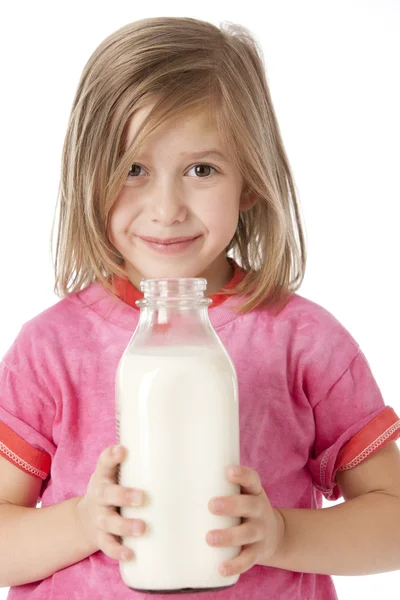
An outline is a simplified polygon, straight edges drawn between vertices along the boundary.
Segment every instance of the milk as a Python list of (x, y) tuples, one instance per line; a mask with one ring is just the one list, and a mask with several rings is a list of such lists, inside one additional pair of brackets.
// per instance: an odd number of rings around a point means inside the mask
[(147, 531), (140, 537), (124, 537), (124, 544), (134, 550), (133, 560), (119, 562), (124, 583), (137, 590), (167, 592), (219, 589), (235, 584), (239, 575), (225, 577), (219, 574), (218, 567), (239, 554), (241, 547), (214, 548), (207, 543), (206, 535), (209, 530), (234, 527), (241, 523), (240, 518), (215, 515), (208, 510), (208, 503), (212, 497), (240, 494), (240, 486), (228, 481), (227, 466), (240, 463), (239, 450), (239, 413), (236, 375), (228, 355), (218, 348), (195, 347), (179, 347), (141, 348), (140, 352), (126, 351), (119, 364), (116, 380), (116, 393), (119, 442), (127, 448), (126, 458), (120, 468), (119, 485), (141, 489), (145, 492), (145, 504), (140, 507), (123, 507), (120, 512), (124, 517), (144, 519)]

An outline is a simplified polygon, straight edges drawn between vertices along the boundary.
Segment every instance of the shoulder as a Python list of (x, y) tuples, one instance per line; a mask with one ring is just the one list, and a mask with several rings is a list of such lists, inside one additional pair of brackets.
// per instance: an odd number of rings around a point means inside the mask
[(358, 347), (358, 345), (346, 327), (328, 309), (317, 303), (297, 293), (292, 293), (283, 308), (278, 313), (274, 313), (273, 309), (268, 307), (260, 307), (254, 311), (253, 317), (259, 322), (260, 326), (264, 323), (267, 327), (276, 329), (280, 335), (285, 334), (291, 337), (296, 336), (307, 339), (316, 343), (320, 340), (325, 342), (327, 340), (341, 340), (345, 337), (351, 345)]
[(288, 329), (288, 354), (293, 360), (299, 377), (310, 396), (316, 398), (321, 397), (321, 389), (327, 389), (340, 379), (361, 353), (360, 346), (351, 333), (328, 309), (298, 294), (293, 294), (280, 317), (289, 324)]
[(22, 363), (26, 355), (39, 364), (44, 352), (49, 357), (54, 357), (61, 352), (66, 343), (71, 341), (71, 337), (76, 339), (81, 338), (84, 331), (88, 312), (82, 309), (90, 307), (81, 298), (90, 297), (95, 298), (93, 288), (97, 284), (91, 284), (85, 290), (67, 295), (42, 311), (27, 321), (23, 323), (13, 343), (3, 358), (4, 362), (10, 366), (18, 362)]
[(283, 307), (278, 312), (275, 306), (260, 306), (249, 312), (236, 315), (233, 321), (235, 332), (241, 332), (263, 347), (267, 345), (274, 347), (285, 348), (285, 352), (291, 355), (314, 356), (320, 357), (325, 356), (340, 349), (346, 361), (349, 357), (353, 358), (359, 350), (359, 345), (350, 332), (328, 309), (313, 301), (296, 293), (292, 293)]
[(262, 339), (264, 345), (268, 344), (273, 347), (283, 349), (291, 364), (296, 365), (305, 374), (311, 377), (331, 371), (334, 376), (340, 376), (358, 354), (360, 350), (359, 345), (350, 332), (328, 309), (313, 301), (294, 292), (279, 313), (274, 315), (269, 308), (256, 309), (252, 328), (258, 332), (258, 337)]
[(284, 323), (290, 324), (296, 332), (304, 332), (304, 335), (312, 334), (314, 338), (318, 338), (326, 340), (326, 338), (347, 338), (349, 342), (358, 347), (358, 345), (348, 330), (333, 313), (321, 305), (311, 300), (296, 293), (293, 293), (278, 317)]
[(82, 315), (82, 303), (80, 299), (82, 294), (85, 294), (86, 289), (79, 292), (72, 293), (57, 301), (52, 305), (48, 307), (27, 321), (23, 324), (21, 330), (26, 335), (39, 334), (45, 334), (46, 336), (50, 333), (70, 327)]
[(276, 331), (287, 334), (291, 334), (313, 335), (313, 337), (322, 339), (330, 336), (339, 337), (344, 336), (357, 347), (357, 343), (352, 337), (350, 333), (334, 314), (318, 303), (298, 294), (292, 292), (283, 307), (279, 309), (276, 305), (270, 306), (263, 304), (248, 312), (242, 314), (238, 308), (242, 301), (239, 296), (230, 301), (230, 311), (231, 317), (229, 321), (234, 321), (237, 326), (257, 328), (261, 330)]

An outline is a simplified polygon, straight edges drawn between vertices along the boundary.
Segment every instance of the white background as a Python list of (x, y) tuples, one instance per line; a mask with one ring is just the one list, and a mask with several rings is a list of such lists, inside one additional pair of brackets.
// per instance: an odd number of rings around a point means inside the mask
[[(1, 309), (0, 314), (0, 356), (5, 353), (23, 323), (58, 300), (53, 293), (53, 277), (49, 246), (60, 168), (61, 149), (73, 96), (82, 70), (91, 53), (106, 36), (129, 21), (155, 16), (190, 16), (218, 24), (225, 20), (246, 25), (260, 42), (264, 53), (268, 80), (286, 148), (294, 173), (305, 221), (309, 256), (305, 281), (298, 292), (329, 309), (356, 338), (367, 357), (387, 404), (400, 413), (398, 386), (400, 332), (398, 266), (400, 243), (398, 234), (400, 106), (399, 73), (400, 3), (395, 0), (358, 1), (260, 0), (184, 3), (179, 0), (138, 2), (114, 1), (103, 5), (98, 2), (15, 2), (1, 9), (0, 61), (2, 82), (0, 95), (2, 188), (0, 210)], [(382, 575), (334, 578), (340, 599), (392, 597), (400, 583), (400, 571)], [(0, 589), (0, 599), (6, 598), (6, 589)]]

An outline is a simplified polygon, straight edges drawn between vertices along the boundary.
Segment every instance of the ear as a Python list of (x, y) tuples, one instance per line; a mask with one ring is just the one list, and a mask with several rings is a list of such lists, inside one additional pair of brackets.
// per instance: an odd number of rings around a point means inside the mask
[(255, 193), (252, 193), (250, 190), (246, 189), (242, 192), (241, 200), (240, 198), (239, 210), (242, 212), (245, 212), (251, 209), (256, 203), (258, 199)]

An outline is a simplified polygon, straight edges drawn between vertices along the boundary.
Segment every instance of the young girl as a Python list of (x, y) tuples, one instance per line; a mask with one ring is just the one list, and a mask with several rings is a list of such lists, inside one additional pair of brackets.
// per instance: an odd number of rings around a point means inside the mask
[[(241, 495), (222, 498), (219, 511), (210, 498), (209, 511), (243, 518), (239, 527), (206, 533), (206, 542), (221, 546), (242, 546), (241, 551), (220, 574), (241, 574), (236, 586), (191, 597), (229, 599), (331, 600), (336, 597), (330, 574), (365, 574), (400, 569), (400, 456), (395, 441), (400, 434), (400, 421), (392, 408), (386, 406), (362, 350), (346, 329), (324, 308), (297, 294), (305, 270), (305, 247), (295, 188), (268, 89), (260, 49), (245, 27), (221, 27), (189, 18), (153, 18), (131, 23), (112, 34), (97, 48), (84, 69), (74, 101), (64, 147), (60, 194), (60, 215), (55, 265), (56, 290), (61, 300), (25, 324), (0, 365), (0, 586), (11, 586), (10, 599), (143, 599), (146, 595), (129, 589), (120, 577), (118, 560), (132, 559), (134, 554), (120, 543), (120, 535), (145, 535), (146, 522), (121, 518), (117, 507), (143, 503), (147, 490), (118, 487), (116, 473), (125, 448), (116, 448), (114, 385), (117, 364), (138, 322), (139, 281), (144, 278), (201, 276), (207, 278), (211, 320), (233, 360), (238, 373), (240, 401), (241, 469), (226, 475), (241, 486)], [(322, 509), (322, 496), (333, 501), (343, 495), (345, 503)]]

